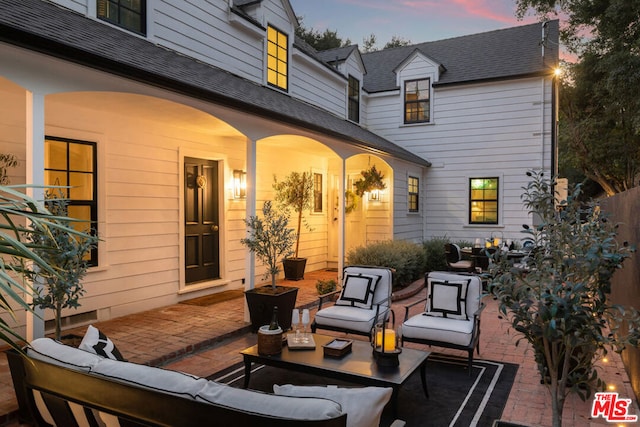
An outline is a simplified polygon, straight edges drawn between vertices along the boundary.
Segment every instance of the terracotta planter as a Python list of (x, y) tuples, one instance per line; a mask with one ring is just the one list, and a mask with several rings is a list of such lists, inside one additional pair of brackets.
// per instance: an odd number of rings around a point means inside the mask
[(245, 296), (250, 314), (252, 328), (252, 332), (256, 333), (261, 326), (269, 324), (273, 313), (273, 306), (278, 306), (278, 322), (283, 331), (288, 331), (291, 327), (292, 313), (297, 297), (298, 287), (293, 287), (277, 286), (274, 290), (270, 285), (266, 285), (245, 291)]

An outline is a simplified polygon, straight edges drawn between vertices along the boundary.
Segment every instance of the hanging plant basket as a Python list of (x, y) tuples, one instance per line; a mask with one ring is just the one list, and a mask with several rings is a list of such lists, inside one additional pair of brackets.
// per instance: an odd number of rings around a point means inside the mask
[(372, 165), (369, 169), (361, 171), (362, 178), (354, 182), (355, 190), (355, 194), (362, 198), (366, 191), (367, 192), (374, 190), (383, 190), (386, 188), (386, 184), (384, 182), (384, 176), (381, 172), (376, 169), (375, 165)]

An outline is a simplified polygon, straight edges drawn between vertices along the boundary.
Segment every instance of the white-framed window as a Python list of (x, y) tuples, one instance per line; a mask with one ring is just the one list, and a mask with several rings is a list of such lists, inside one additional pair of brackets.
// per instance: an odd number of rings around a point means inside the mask
[(358, 124), (360, 115), (360, 84), (359, 80), (349, 74), (348, 83), (348, 119)]

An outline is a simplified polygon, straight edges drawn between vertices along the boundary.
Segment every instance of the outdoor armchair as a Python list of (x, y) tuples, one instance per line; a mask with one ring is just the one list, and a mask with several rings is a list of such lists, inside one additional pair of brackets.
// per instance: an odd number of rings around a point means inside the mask
[(447, 243), (445, 246), (445, 253), (447, 265), (450, 271), (471, 272), (475, 272), (475, 266), (473, 260), (466, 260), (462, 259), (462, 253), (460, 247), (456, 244)]
[[(444, 272), (430, 272), (425, 278), (426, 297), (409, 305), (405, 306), (405, 316), (401, 332), (403, 342), (411, 342), (463, 350), (468, 352), (468, 370), (471, 375), (474, 348), (479, 353), (480, 321), (480, 315), (485, 306), (482, 302), (482, 287), (481, 278), (475, 275)], [(409, 309), (420, 303), (425, 304), (424, 311), (409, 318)]]
[(367, 336), (371, 338), (371, 332), (375, 325), (386, 322), (393, 313), (391, 309), (392, 279), (392, 270), (384, 267), (368, 266), (349, 266), (344, 268), (342, 290), (334, 292), (340, 294), (334, 305), (323, 308), (324, 297), (320, 299), (318, 310), (311, 325), (311, 329), (314, 333), (318, 329), (330, 330)]

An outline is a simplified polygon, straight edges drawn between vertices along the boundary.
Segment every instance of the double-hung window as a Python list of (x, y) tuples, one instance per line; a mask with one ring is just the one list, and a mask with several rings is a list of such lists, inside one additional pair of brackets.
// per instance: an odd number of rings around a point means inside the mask
[(429, 78), (415, 80), (405, 81), (404, 86), (404, 124), (430, 122), (430, 78)]
[(408, 212), (419, 212), (419, 178), (410, 176), (408, 178)]
[(268, 84), (286, 91), (288, 90), (288, 35), (271, 26), (268, 26), (267, 33), (267, 80)]
[(359, 80), (354, 77), (350, 75), (348, 81), (348, 120), (358, 123), (359, 121), (360, 93), (360, 84)]
[(499, 189), (499, 178), (494, 177), (488, 178), (469, 178), (469, 193), (470, 197), (469, 208), (469, 224), (498, 224), (498, 219), (499, 205), (498, 201)]
[(121, 27), (133, 32), (144, 35), (146, 34), (146, 0), (97, 0), (97, 17), (100, 19)]
[[(59, 193), (68, 200), (68, 217), (79, 220), (70, 223), (76, 230), (86, 232), (90, 231), (93, 235), (97, 235), (97, 178), (96, 143), (69, 139), (46, 136), (45, 141), (45, 185), (69, 187), (58, 189), (49, 189), (54, 197)], [(98, 265), (98, 250), (95, 246), (90, 253), (89, 265), (94, 266)]]

